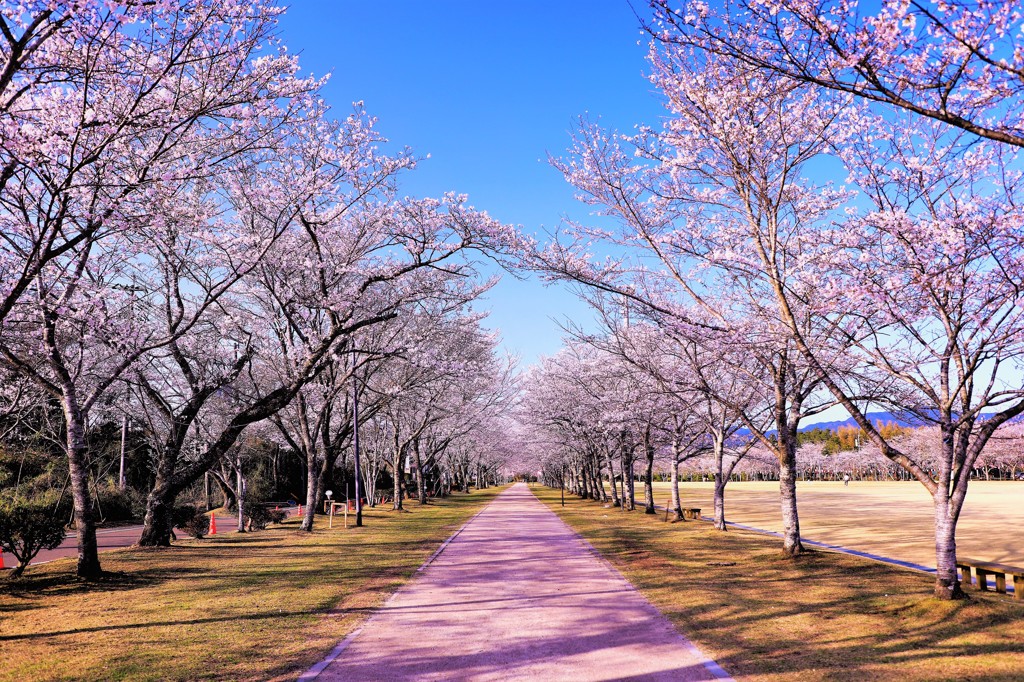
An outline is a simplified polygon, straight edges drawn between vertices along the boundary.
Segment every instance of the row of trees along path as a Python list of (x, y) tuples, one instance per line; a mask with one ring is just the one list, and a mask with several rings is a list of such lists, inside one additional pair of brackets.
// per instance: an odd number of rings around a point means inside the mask
[[(282, 439), (304, 459), (307, 506), (318, 510), (338, 458), (352, 443), (347, 397), (358, 390), (377, 440), (393, 441), (392, 476), (397, 481), (407, 457), (415, 451), (420, 472), (466, 441), (504, 389), (483, 398), (475, 389), (502, 383), (495, 343), (469, 305), (492, 284), (476, 274), (474, 253), (499, 254), (498, 243), (517, 234), (465, 204), (465, 197), (415, 198), (399, 193), (397, 177), (417, 164), (409, 150), (382, 151), (387, 144), (359, 103), (337, 118), (319, 95), (324, 80), (301, 76), (297, 59), (279, 40), (277, 25), (284, 8), (275, 2), (49, 2), (0, 3), (0, 403), (5, 419), (27, 404), (28, 410), (60, 407), (58, 437), (64, 451), (79, 543), (78, 576), (100, 577), (89, 432), (128, 416), (143, 424), (152, 456), (141, 545), (169, 545), (175, 502), (227, 459), (235, 459), (243, 434)], [(414, 418), (396, 418), (398, 400), (429, 399), (430, 391), (453, 398)], [(437, 426), (456, 413), (466, 418), (442, 429)], [(245, 503), (239, 475), (238, 503)]]
[[(632, 419), (667, 394), (680, 414), (701, 412), (715, 422), (704, 431), (716, 443), (739, 426), (778, 462), (785, 554), (802, 553), (796, 495), (796, 452), (800, 422), (832, 405), (842, 405), (884, 457), (921, 483), (932, 498), (937, 569), (934, 595), (944, 599), (963, 597), (956, 570), (956, 527), (975, 465), (998, 429), (1024, 413), (1024, 392), (1017, 369), (1024, 349), (1024, 245), (1021, 173), (1021, 16), (1017, 4), (986, 0), (937, 4), (884, 0), (868, 9), (852, 1), (742, 0), (724, 5), (653, 0), (650, 22), (650, 80), (664, 100), (663, 123), (623, 135), (582, 119), (568, 154), (554, 162), (581, 197), (610, 220), (590, 225), (569, 223), (535, 258), (535, 267), (554, 279), (583, 284), (583, 295), (608, 323), (598, 345), (621, 356), (629, 370), (609, 379), (649, 397), (621, 411)], [(927, 459), (877, 427), (867, 414), (881, 407), (936, 427)], [(629, 435), (648, 462), (653, 426)], [(601, 434), (604, 426), (596, 420), (573, 427)], [(822, 182), (831, 166), (846, 186)], [(576, 443), (581, 454), (596, 438), (590, 435)], [(709, 412), (702, 404), (706, 398), (718, 404)]]

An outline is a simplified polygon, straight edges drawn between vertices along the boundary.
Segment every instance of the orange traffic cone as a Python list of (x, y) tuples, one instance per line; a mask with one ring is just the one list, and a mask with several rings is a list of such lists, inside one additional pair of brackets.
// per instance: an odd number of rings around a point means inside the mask
[(208, 535), (216, 535), (217, 533), (216, 522), (215, 515), (211, 514), (210, 519), (210, 524), (209, 528)]
[(303, 505), (301, 504), (299, 504), (298, 509), (298, 517), (303, 517)]

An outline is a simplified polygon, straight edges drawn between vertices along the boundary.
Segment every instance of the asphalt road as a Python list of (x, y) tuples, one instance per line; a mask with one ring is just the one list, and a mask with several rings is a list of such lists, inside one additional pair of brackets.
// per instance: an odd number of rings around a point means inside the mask
[[(143, 526), (142, 524), (101, 529), (97, 531), (97, 540), (100, 551), (122, 548), (134, 545), (140, 538)], [(69, 533), (62, 544), (57, 549), (41, 551), (29, 565), (34, 565), (48, 562), (61, 558), (77, 556), (77, 534)], [(221, 516), (217, 515), (216, 520), (218, 534), (237, 532), (237, 516)], [(16, 565), (17, 561), (11, 554), (3, 553), (4, 567), (11, 568)], [(182, 531), (176, 531), (179, 537), (186, 537)]]

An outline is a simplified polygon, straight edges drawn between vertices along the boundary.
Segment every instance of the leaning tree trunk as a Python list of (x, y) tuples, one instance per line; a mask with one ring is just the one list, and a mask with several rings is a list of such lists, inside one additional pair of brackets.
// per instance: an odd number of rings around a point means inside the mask
[[(178, 429), (171, 432), (157, 453), (156, 472), (155, 482), (147, 496), (143, 530), (137, 545), (148, 547), (169, 547), (173, 536), (173, 509), (182, 487), (175, 484), (175, 475), (180, 459), (183, 428), (186, 433), (189, 424), (178, 425)], [(234, 497), (234, 493), (221, 477), (214, 474), (214, 478), (221, 488), (227, 501), (229, 493)]]
[(800, 533), (797, 505), (796, 484), (796, 469), (795, 442), (782, 442), (779, 447), (783, 450), (780, 454), (780, 469), (779, 478), (783, 528), (783, 551), (786, 556), (797, 556), (803, 552)]
[(237, 496), (234, 490), (225, 478), (227, 475), (223, 469), (222, 464), (222, 472), (218, 472), (210, 470), (213, 479), (217, 484), (222, 496), (222, 505), (226, 511), (237, 511)]

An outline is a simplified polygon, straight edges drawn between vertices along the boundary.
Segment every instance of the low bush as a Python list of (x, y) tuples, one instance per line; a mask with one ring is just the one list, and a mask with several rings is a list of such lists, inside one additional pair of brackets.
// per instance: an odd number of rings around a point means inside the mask
[(176, 506), (172, 514), (172, 518), (174, 522), (174, 526), (182, 530), (190, 537), (200, 539), (204, 537), (208, 534), (210, 522), (209, 519), (201, 509), (191, 505)]
[(66, 534), (65, 524), (69, 510), (67, 503), (60, 502), (56, 491), (32, 498), (15, 498), (0, 499), (0, 546), (5, 551), (15, 556), (18, 562), (12, 573), (12, 577), (18, 577), (41, 550), (55, 548), (60, 545)]
[(100, 485), (97, 490), (96, 508), (104, 522), (117, 521), (125, 521), (141, 519), (145, 510), (145, 499), (140, 493), (130, 488), (121, 490), (114, 485)]
[(283, 522), (286, 517), (286, 511), (271, 509), (261, 503), (247, 502), (245, 508), (250, 530), (264, 530), (269, 524), (273, 523), (277, 524)]

